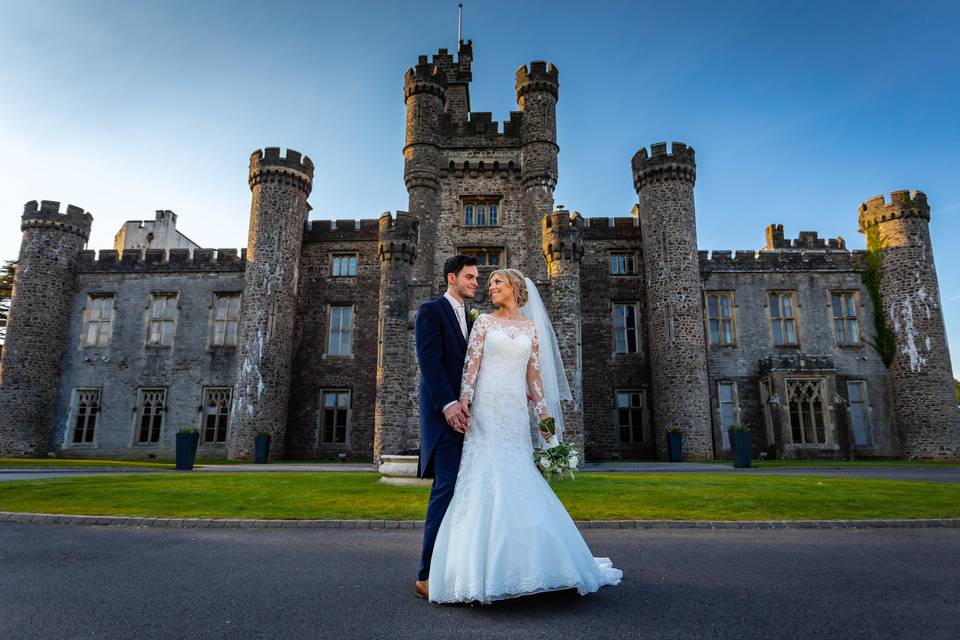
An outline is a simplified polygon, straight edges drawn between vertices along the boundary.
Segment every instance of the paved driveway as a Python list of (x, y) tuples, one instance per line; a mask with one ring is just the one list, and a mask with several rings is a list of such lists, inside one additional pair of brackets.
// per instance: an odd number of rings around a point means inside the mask
[(0, 637), (27, 640), (37, 638), (462, 638), (781, 638), (956, 638), (960, 622), (960, 529), (784, 530), (657, 530), (589, 530), (582, 532), (596, 555), (609, 555), (626, 574), (623, 583), (583, 598), (569, 591), (517, 599), (487, 606), (432, 606), (412, 597), (412, 585), (421, 532), (414, 530), (191, 530), (0, 523)]

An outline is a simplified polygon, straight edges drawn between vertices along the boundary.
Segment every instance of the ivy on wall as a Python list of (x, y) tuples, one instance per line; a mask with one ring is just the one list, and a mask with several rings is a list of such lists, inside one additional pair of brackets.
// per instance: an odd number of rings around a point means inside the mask
[(865, 269), (862, 274), (862, 279), (870, 297), (874, 308), (874, 326), (876, 335), (873, 342), (867, 341), (878, 353), (887, 368), (892, 364), (896, 353), (896, 335), (887, 323), (883, 303), (883, 296), (880, 286), (883, 275), (883, 256), (885, 249), (885, 244), (877, 225), (872, 225), (866, 228), (867, 249)]

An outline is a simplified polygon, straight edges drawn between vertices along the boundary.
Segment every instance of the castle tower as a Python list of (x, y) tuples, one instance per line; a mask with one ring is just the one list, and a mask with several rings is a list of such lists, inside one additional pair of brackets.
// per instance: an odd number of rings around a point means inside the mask
[(439, 228), (440, 212), (438, 193), (440, 182), (440, 119), (446, 99), (447, 75), (439, 66), (429, 63), (427, 56), (420, 56), (418, 64), (406, 72), (404, 79), (404, 94), (406, 106), (406, 141), (403, 151), (405, 160), (404, 178), (409, 198), (408, 212), (419, 222), (418, 253), (425, 258), (416, 263), (413, 272), (413, 278), (419, 289), (417, 296), (418, 300), (428, 298), (434, 286), (433, 262), (436, 258), (437, 233)]
[(542, 218), (542, 250), (545, 257), (551, 292), (550, 312), (573, 401), (564, 405), (565, 441), (574, 443), (584, 452), (584, 435), (582, 401), (581, 318), (581, 285), (580, 262), (584, 252), (583, 239), (584, 220), (578, 212), (558, 210)]
[(879, 287), (883, 300), (883, 315), (896, 336), (896, 348), (888, 377), (892, 394), (897, 426), (903, 452), (909, 457), (948, 458), (960, 455), (960, 418), (954, 394), (954, 383), (929, 232), (930, 210), (925, 193), (917, 191), (911, 193), (905, 190), (891, 193), (891, 201), (888, 205), (881, 194), (870, 199), (859, 206), (859, 230), (867, 235), (868, 250), (880, 250), (882, 258), (882, 274)]
[(542, 61), (534, 61), (516, 70), (516, 94), (518, 106), (523, 115), (520, 124), (521, 150), (521, 177), (523, 189), (522, 214), (527, 234), (525, 255), (521, 270), (534, 281), (542, 281), (546, 276), (546, 264), (540, 260), (541, 250), (540, 224), (543, 217), (552, 213), (554, 201), (553, 196), (558, 177), (557, 158), (559, 148), (556, 142), (556, 109), (559, 87), (559, 74), (557, 68)]
[(666, 429), (675, 425), (684, 431), (684, 455), (696, 458), (713, 458), (713, 452), (702, 300), (695, 218), (694, 193), (696, 170), (693, 149), (674, 141), (671, 154), (667, 152), (667, 143), (652, 144), (652, 156), (643, 148), (631, 159), (634, 185), (639, 198), (639, 215), (643, 244), (647, 298), (649, 350), (652, 381), (655, 444), (660, 458), (666, 457)]
[(271, 433), (270, 457), (280, 457), (284, 450), (299, 264), (304, 225), (309, 209), (307, 198), (311, 192), (314, 166), (310, 159), (291, 149), (282, 157), (279, 148), (267, 148), (251, 154), (248, 179), (252, 197), (240, 322), (238, 332), (238, 369), (234, 392), (232, 430), (228, 451), (229, 459), (246, 459), (252, 456), (255, 435), (259, 432)]
[(7, 335), (0, 362), (0, 455), (45, 455), (49, 449), (54, 418), (53, 407), (58, 388), (62, 359), (66, 344), (78, 256), (89, 237), (93, 217), (80, 208), (68, 204), (65, 214), (59, 213), (59, 203), (50, 201), (26, 203), (21, 223), (22, 237), (7, 326)]
[(411, 415), (409, 410), (410, 382), (408, 356), (410, 352), (408, 324), (411, 320), (410, 307), (410, 278), (417, 255), (418, 221), (406, 212), (397, 212), (395, 219), (388, 211), (379, 218), (378, 254), (380, 263), (378, 342), (376, 385), (375, 426), (373, 458), (377, 462), (381, 455), (394, 453), (414, 445), (415, 435), (406, 431)]

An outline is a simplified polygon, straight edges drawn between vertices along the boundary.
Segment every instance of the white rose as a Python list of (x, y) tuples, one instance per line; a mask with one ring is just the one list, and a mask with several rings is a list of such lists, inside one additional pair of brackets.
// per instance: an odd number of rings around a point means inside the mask
[(575, 456), (571, 456), (568, 460), (569, 464), (570, 469), (578, 468), (577, 467), (579, 460), (578, 456), (574, 455)]
[(548, 469), (552, 466), (551, 465), (550, 461), (546, 458), (541, 458), (540, 463), (539, 461), (540, 466), (544, 469)]

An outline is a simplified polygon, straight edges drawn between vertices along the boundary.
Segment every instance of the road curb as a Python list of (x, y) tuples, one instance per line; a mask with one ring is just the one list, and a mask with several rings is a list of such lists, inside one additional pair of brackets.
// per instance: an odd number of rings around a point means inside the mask
[[(0, 522), (39, 524), (151, 527), (176, 528), (292, 528), (374, 530), (387, 529), (423, 529), (423, 520), (310, 520), (254, 519), (172, 518), (26, 513), (0, 511)], [(605, 520), (575, 521), (579, 529), (713, 529), (717, 530), (740, 529), (851, 529), (884, 528), (960, 528), (960, 518), (935, 519), (824, 520), (725, 521), (661, 520)]]

